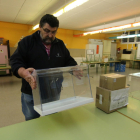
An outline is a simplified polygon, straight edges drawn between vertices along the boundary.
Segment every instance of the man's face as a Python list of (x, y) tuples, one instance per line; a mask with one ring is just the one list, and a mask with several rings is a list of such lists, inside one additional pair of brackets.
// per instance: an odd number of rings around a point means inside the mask
[(42, 40), (44, 44), (48, 45), (52, 43), (55, 38), (56, 33), (58, 28), (56, 27), (52, 27), (47, 23), (45, 23), (43, 27), (40, 27), (40, 35)]

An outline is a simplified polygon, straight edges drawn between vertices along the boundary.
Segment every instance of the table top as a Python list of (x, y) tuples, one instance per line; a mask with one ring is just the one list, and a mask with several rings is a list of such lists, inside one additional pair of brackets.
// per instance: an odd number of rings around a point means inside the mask
[(134, 59), (122, 59), (120, 60), (130, 61), (134, 61)]
[(132, 73), (128, 75), (130, 76), (137, 77), (139, 78), (140, 76), (140, 72), (136, 73)]
[(7, 66), (5, 67), (0, 67), (0, 70), (11, 69), (11, 66)]
[(75, 108), (54, 114), (46, 116), (36, 119), (1, 128), (0, 129), (0, 138), (3, 140), (47, 140), (45, 139), (52, 140), (94, 140), (92, 139), (99, 140), (132, 140), (135, 136), (135, 140), (139, 140), (140, 128), (140, 124), (132, 120), (117, 112), (114, 112), (110, 114), (107, 114), (100, 110), (95, 107), (95, 103), (92, 103), (87, 105)]
[(140, 61), (140, 60), (132, 60), (135, 61)]
[(136, 121), (140, 123), (140, 100), (135, 99), (131, 97), (129, 97), (129, 102), (128, 100), (129, 103), (127, 107), (128, 108), (123, 108), (118, 110), (118, 112), (119, 112), (127, 116)]
[(116, 63), (121, 61), (109, 61), (107, 62), (82, 62), (80, 63), (92, 64), (96, 64), (109, 63)]

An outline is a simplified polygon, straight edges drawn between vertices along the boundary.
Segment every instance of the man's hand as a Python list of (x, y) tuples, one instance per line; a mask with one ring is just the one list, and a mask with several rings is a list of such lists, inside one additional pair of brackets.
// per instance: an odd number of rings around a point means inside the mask
[(31, 76), (32, 72), (36, 69), (32, 68), (28, 68), (28, 69), (23, 68), (19, 68), (18, 72), (19, 76), (25, 79), (30, 85), (32, 89), (35, 89), (36, 87), (36, 81), (32, 75)]
[(81, 79), (82, 76), (83, 78), (83, 71), (81, 70), (74, 70), (73, 73), (73, 75), (79, 79)]

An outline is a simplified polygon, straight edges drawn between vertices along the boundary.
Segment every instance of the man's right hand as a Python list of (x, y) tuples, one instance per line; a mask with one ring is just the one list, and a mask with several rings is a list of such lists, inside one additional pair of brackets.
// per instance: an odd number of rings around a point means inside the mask
[(36, 81), (32, 75), (31, 76), (32, 72), (36, 69), (33, 68), (30, 68), (26, 69), (22, 67), (18, 69), (18, 73), (20, 77), (24, 78), (30, 85), (32, 89), (35, 89), (36, 87)]

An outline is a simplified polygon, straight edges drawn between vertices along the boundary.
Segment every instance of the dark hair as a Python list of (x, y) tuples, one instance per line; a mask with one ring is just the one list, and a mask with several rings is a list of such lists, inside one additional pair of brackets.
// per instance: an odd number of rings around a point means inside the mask
[(47, 23), (52, 27), (59, 27), (59, 21), (56, 16), (55, 18), (53, 15), (47, 14), (43, 16), (40, 21), (40, 27), (43, 27), (45, 23)]

